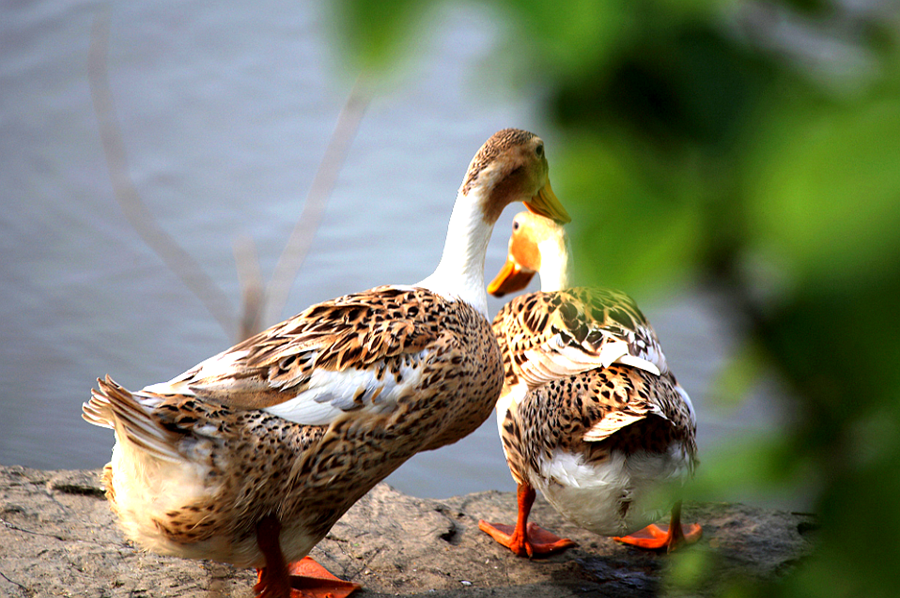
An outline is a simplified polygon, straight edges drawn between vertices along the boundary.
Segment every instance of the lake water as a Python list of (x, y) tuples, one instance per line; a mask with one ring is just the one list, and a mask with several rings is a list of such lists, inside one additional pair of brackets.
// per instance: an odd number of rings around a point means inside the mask
[[(233, 339), (133, 229), (114, 197), (88, 85), (87, 66), (92, 24), (107, 4), (74, 1), (6, 3), (0, 25), (0, 366), (1, 380), (0, 463), (45, 468), (97, 468), (109, 459), (113, 433), (82, 422), (79, 411), (97, 377), (108, 373), (129, 389), (168, 379), (233, 344)], [(131, 179), (156, 220), (198, 262), (237, 307), (240, 293), (232, 250), (237, 239), (250, 237), (257, 247), (264, 276), (268, 278), (294, 224), (354, 78), (335, 51), (324, 3), (263, 1), (255, 3), (221, 2), (210, 5), (169, 1), (116, 3), (109, 8), (108, 72)], [(534, 103), (502, 86), (494, 88), (490, 59), (501, 29), (486, 14), (472, 8), (444, 10), (434, 18), (434, 35), (420, 42), (414, 55), (378, 89), (362, 120), (282, 318), (320, 300), (386, 283), (412, 283), (428, 275), (437, 263), (455, 193), (473, 152), (496, 130), (510, 125), (535, 131), (546, 139), (552, 174), (555, 132), (539, 118)], [(734, 347), (735, 330), (720, 299), (708, 293), (680, 290), (666, 302), (642, 303), (660, 335), (673, 369), (692, 396), (699, 415), (701, 451), (738, 433), (770, 426), (771, 408), (758, 398), (744, 404), (737, 413), (716, 408), (709, 384)], [(480, 490), (513, 488), (492, 419), (459, 444), (415, 457), (389, 478), (390, 484), (417, 496), (443, 497)], [(509, 207), (498, 224), (487, 257), (488, 278), (502, 265), (513, 209)], [(565, 201), (565, 184), (554, 180), (555, 191)], [(494, 314), (502, 303), (491, 298), (489, 308)]]

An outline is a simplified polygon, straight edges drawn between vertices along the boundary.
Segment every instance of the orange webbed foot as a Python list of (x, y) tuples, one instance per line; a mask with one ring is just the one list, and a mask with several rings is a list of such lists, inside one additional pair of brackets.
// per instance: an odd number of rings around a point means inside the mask
[(670, 551), (682, 544), (687, 544), (695, 542), (702, 536), (702, 527), (697, 524), (677, 525), (660, 525), (652, 524), (632, 534), (622, 537), (613, 537), (616, 541), (646, 549), (655, 550), (663, 549)]
[(279, 542), (281, 523), (275, 515), (266, 515), (257, 524), (257, 543), (265, 558), (267, 567), (258, 569), (258, 581), (254, 588), (258, 598), (345, 598), (361, 587), (357, 584), (341, 580), (329, 572), (309, 557), (305, 557), (299, 561), (286, 563)]
[(306, 557), (288, 565), (292, 588), (302, 592), (302, 596), (310, 598), (345, 598), (357, 590), (361, 589), (361, 585), (348, 581), (342, 580), (332, 574), (310, 557)]
[(533, 523), (529, 522), (526, 527), (526, 534), (517, 533), (517, 527), (499, 523), (490, 523), (480, 519), (479, 529), (491, 536), (494, 540), (506, 547), (519, 556), (528, 557), (548, 555), (576, 545), (575, 541), (565, 538), (561, 538)]
[(332, 574), (310, 557), (305, 557), (299, 561), (288, 564), (288, 570), (290, 586), (287, 590), (288, 594), (278, 594), (286, 590), (269, 584), (265, 578), (264, 569), (258, 570), (258, 584), (253, 588), (258, 594), (257, 598), (272, 598), (286, 596), (293, 598), (345, 598), (357, 590), (362, 589), (359, 584), (342, 580)]

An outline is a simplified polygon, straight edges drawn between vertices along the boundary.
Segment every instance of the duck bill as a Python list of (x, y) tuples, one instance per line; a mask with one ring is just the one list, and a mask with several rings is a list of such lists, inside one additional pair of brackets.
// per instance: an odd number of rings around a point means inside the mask
[(571, 218), (554, 193), (548, 181), (538, 192), (536, 195), (529, 200), (524, 202), (530, 212), (552, 219), (561, 224), (571, 222)]
[(487, 288), (488, 293), (496, 297), (501, 297), (506, 294), (519, 291), (527, 287), (535, 273), (534, 271), (526, 270), (522, 269), (512, 261), (507, 260), (501, 270), (497, 275), (490, 283)]

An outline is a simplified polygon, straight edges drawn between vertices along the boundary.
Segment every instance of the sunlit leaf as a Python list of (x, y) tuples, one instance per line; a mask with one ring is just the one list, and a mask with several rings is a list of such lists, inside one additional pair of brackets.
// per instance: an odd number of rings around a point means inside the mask
[(677, 551), (670, 556), (669, 571), (667, 582), (679, 590), (683, 591), (698, 588), (707, 576), (713, 561), (713, 556), (708, 549), (699, 546), (684, 550)]
[(685, 196), (684, 201), (678, 201), (671, 193), (679, 189), (660, 187), (647, 177), (648, 171), (639, 162), (639, 156), (627, 154), (627, 149), (609, 144), (604, 140), (589, 135), (567, 143), (560, 159), (555, 161), (554, 174), (565, 185), (559, 188), (576, 219), (573, 223), (573, 247), (577, 271), (593, 283), (625, 289), (632, 293), (642, 288), (658, 288), (684, 279), (691, 271), (701, 238), (702, 213), (697, 209), (697, 198), (691, 199), (692, 182), (687, 178), (676, 182), (684, 186), (679, 192)]
[(353, 70), (374, 74), (396, 67), (397, 62), (406, 58), (427, 35), (423, 25), (424, 17), (437, 2), (426, 0), (334, 0), (331, 13), (336, 22), (335, 36), (338, 47), (342, 48)]
[(519, 54), (532, 54), (530, 59), (537, 68), (549, 70), (548, 75), (554, 78), (564, 78), (604, 61), (617, 45), (629, 36), (637, 24), (633, 17), (634, 6), (625, 0), (576, 0), (561, 4), (539, 0), (501, 0), (496, 3), (516, 26), (517, 34), (510, 41), (510, 50), (517, 50)]
[(881, 278), (897, 270), (900, 261), (900, 97), (876, 97), (847, 106), (828, 104), (785, 114), (763, 133), (756, 149), (755, 165), (748, 177), (748, 213), (751, 233), (757, 243), (778, 254), (787, 268), (797, 273), (809, 285), (853, 285)]
[(780, 500), (796, 503), (809, 501), (821, 483), (821, 477), (815, 469), (815, 464), (794, 436), (786, 431), (744, 434), (727, 442), (719, 442), (715, 452), (706, 452), (701, 456), (702, 461), (693, 481), (685, 487), (685, 496), (692, 499), (741, 501), (764, 500)]

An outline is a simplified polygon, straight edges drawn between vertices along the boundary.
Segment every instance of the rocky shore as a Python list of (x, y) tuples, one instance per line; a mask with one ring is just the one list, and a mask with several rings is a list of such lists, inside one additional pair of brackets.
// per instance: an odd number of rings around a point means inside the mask
[[(544, 527), (579, 542), (579, 546), (549, 558), (530, 560), (516, 557), (477, 529), (478, 518), (511, 523), (515, 522), (515, 497), (510, 493), (486, 492), (440, 500), (414, 498), (381, 484), (355, 505), (310, 555), (337, 575), (363, 585), (359, 598), (373, 598), (396, 595), (441, 598), (601, 596), (711, 595), (720, 582), (745, 576), (770, 578), (782, 574), (810, 552), (815, 523), (812, 516), (723, 503), (685, 504), (684, 520), (702, 523), (705, 537), (696, 545), (673, 555), (658, 554), (616, 544), (566, 523), (540, 498), (535, 506), (533, 519)], [(140, 551), (122, 537), (101, 491), (97, 471), (41, 471), (14, 466), (0, 468), (0, 595), (14, 597), (59, 596), (185, 598), (252, 598), (255, 573), (222, 564), (163, 557)]]

